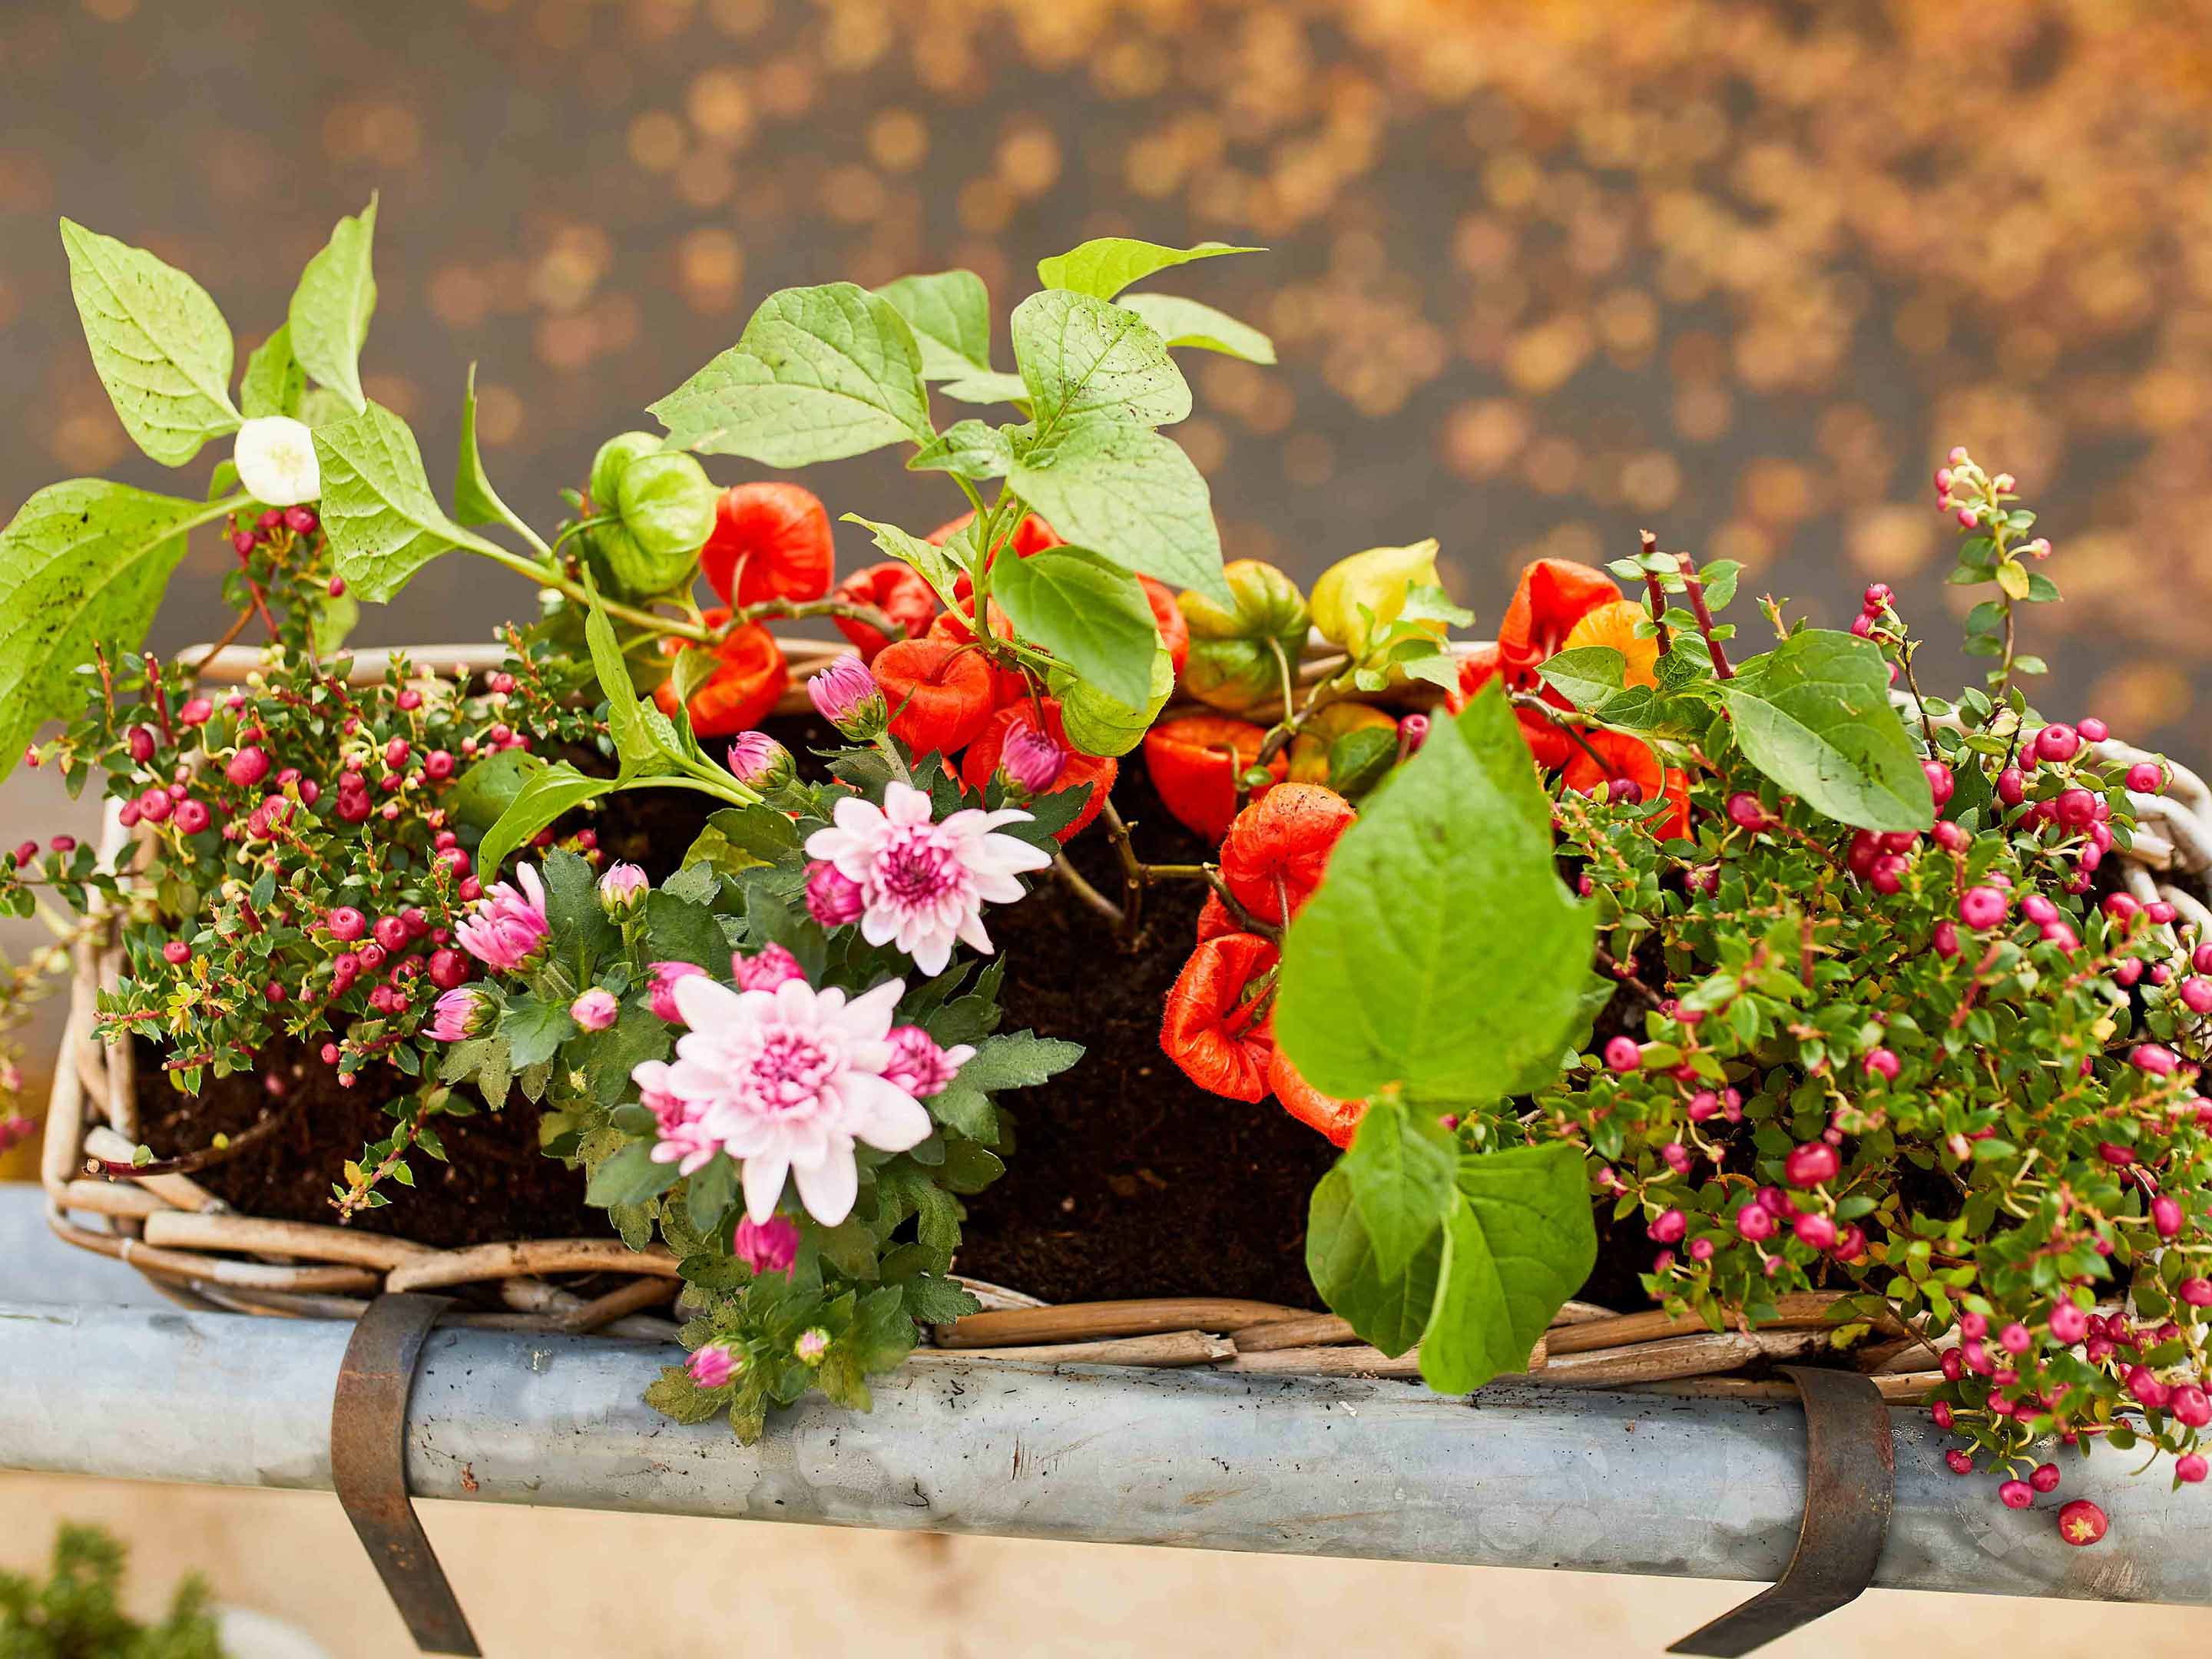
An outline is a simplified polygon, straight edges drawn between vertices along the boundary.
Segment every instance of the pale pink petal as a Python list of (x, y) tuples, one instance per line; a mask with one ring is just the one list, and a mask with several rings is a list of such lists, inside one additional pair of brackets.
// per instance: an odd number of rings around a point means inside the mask
[(832, 1151), (814, 1165), (794, 1164), (793, 1169), (802, 1202), (810, 1215), (825, 1226), (836, 1226), (850, 1213), (857, 1195), (857, 1168), (850, 1150)]
[(742, 1183), (748, 1213), (757, 1224), (765, 1223), (774, 1213), (783, 1188), (787, 1171), (787, 1160), (765, 1154), (745, 1158), (742, 1172)]

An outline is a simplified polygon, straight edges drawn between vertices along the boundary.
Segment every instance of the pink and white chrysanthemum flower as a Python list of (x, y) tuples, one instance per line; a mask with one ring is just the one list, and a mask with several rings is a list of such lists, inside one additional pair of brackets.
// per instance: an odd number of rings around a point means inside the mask
[(771, 990), (737, 991), (703, 975), (678, 980), (671, 989), (687, 1031), (677, 1042), (677, 1060), (659, 1070), (641, 1066), (632, 1075), (642, 1090), (680, 1102), (682, 1115), (741, 1164), (747, 1212), (757, 1224), (772, 1217), (788, 1176), (807, 1212), (824, 1225), (836, 1225), (850, 1212), (857, 1194), (856, 1143), (888, 1152), (905, 1151), (927, 1139), (933, 1128), (928, 1114), (915, 1097), (884, 1076), (895, 1057), (888, 1033), (904, 983), (895, 979), (850, 1000), (842, 988), (817, 989), (802, 979), (787, 980)]
[(836, 802), (831, 826), (814, 832), (805, 843), (808, 857), (827, 862), (860, 888), (862, 936), (872, 945), (895, 943), (926, 975), (943, 972), (956, 939), (988, 955), (994, 949), (981, 918), (984, 902), (1012, 902), (1024, 896), (1018, 875), (1048, 866), (1050, 854), (1012, 836), (994, 833), (1006, 823), (1030, 821), (1031, 814), (1017, 810), (962, 809), (933, 823), (930, 796), (906, 782), (892, 781), (881, 807), (853, 796)]

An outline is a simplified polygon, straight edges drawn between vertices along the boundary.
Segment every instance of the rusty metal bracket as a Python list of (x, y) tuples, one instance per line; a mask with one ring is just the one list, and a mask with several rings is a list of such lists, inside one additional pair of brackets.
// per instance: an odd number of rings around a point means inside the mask
[(431, 1328), (451, 1305), (451, 1298), (416, 1293), (391, 1293), (374, 1300), (356, 1324), (337, 1379), (331, 1426), (331, 1462), (335, 1492), (419, 1650), (428, 1653), (476, 1656), (481, 1651), (412, 1505), (404, 1468), (407, 1405), (419, 1356)]
[(1765, 1591), (1674, 1644), (1668, 1652), (1736, 1659), (1850, 1602), (1870, 1586), (1885, 1543), (1893, 1504), (1895, 1459), (1887, 1408), (1873, 1381), (1857, 1372), (1813, 1367), (1779, 1367), (1802, 1395), (1807, 1419), (1807, 1498), (1798, 1542), (1782, 1577)]

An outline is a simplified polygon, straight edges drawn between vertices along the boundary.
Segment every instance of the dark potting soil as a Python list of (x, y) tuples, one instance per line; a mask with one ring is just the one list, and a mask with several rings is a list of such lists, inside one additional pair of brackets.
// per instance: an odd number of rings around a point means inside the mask
[[(284, 1039), (263, 1052), (261, 1071), (206, 1081), (197, 1096), (178, 1094), (161, 1075), (159, 1053), (141, 1039), (137, 1048), (141, 1139), (160, 1156), (171, 1156), (207, 1146), (217, 1133), (239, 1134), (275, 1109), (283, 1114), (282, 1127), (230, 1159), (193, 1177), (246, 1216), (331, 1224), (337, 1220), (331, 1187), (343, 1180), (342, 1164), (391, 1133), (394, 1121), (382, 1108), (410, 1092), (413, 1082), (387, 1066), (368, 1068), (348, 1090), (313, 1049)], [(517, 1094), (500, 1110), (434, 1120), (448, 1162), (416, 1150), (407, 1158), (415, 1187), (384, 1182), (390, 1204), (356, 1212), (350, 1225), (444, 1249), (510, 1239), (606, 1236), (605, 1215), (584, 1205), (582, 1177), (538, 1150), (538, 1110)], [(282, 1098), (271, 1097), (264, 1080), (273, 1076), (283, 1085)]]

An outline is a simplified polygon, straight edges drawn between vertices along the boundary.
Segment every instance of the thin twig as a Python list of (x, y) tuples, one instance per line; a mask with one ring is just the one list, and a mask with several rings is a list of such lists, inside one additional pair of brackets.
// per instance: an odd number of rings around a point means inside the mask
[(1105, 918), (1118, 931), (1124, 924), (1124, 915), (1121, 907), (1104, 896), (1076, 870), (1065, 854), (1054, 857), (1052, 867), (1054, 873), (1076, 897)]
[(1102, 817), (1121, 861), (1123, 875), (1122, 916), (1119, 924), (1121, 945), (1125, 951), (1133, 951), (1141, 930), (1143, 895), (1147, 882), (1144, 866), (1139, 861), (1128, 829), (1109, 797), (1102, 805)]
[(130, 1179), (156, 1176), (191, 1174), (227, 1162), (272, 1133), (286, 1121), (283, 1114), (268, 1114), (245, 1130), (219, 1143), (172, 1158), (140, 1164), (89, 1156), (83, 1164), (85, 1174), (111, 1179)]
[(1677, 555), (1693, 613), (1705, 641), (1717, 677), (1724, 681), (1734, 678), (1734, 672), (1716, 635), (1716, 625), (1692, 556), (1686, 552)]
[[(1656, 571), (1647, 568), (1644, 574), (1653, 621), (1657, 629), (1656, 638), (1660, 654), (1664, 655), (1672, 650), (1671, 633), (1663, 619), (1668, 608), (1659, 575)], [(1648, 531), (1639, 531), (1639, 551), (1647, 558), (1657, 553), (1657, 538)]]
[(209, 649), (189, 671), (191, 678), (196, 681), (203, 676), (213, 659), (236, 640), (255, 615), (254, 609), (250, 606), (240, 611), (227, 631)]

